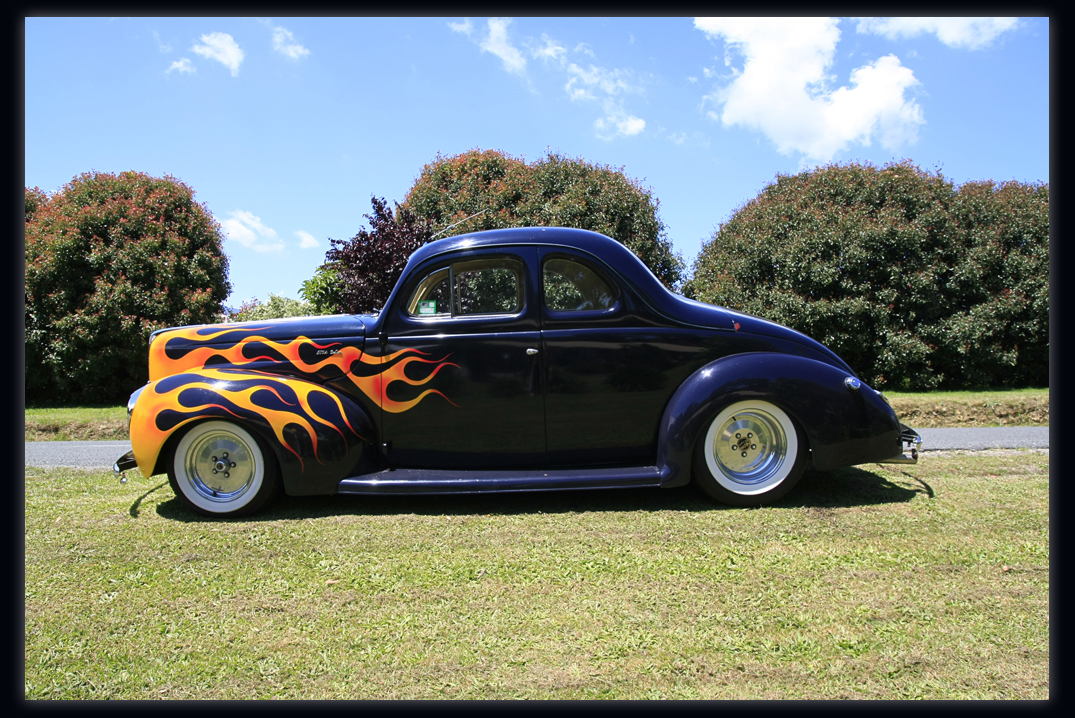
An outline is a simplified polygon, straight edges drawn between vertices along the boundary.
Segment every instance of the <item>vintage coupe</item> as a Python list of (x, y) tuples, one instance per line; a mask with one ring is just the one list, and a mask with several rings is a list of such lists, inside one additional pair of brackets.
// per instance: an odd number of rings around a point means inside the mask
[(617, 241), (593, 232), (561, 228), (525, 228), (479, 232), (434, 241), (413, 253), (383, 310), (373, 315), (345, 315), (171, 328), (154, 332), (149, 344), (149, 383), (133, 393), (127, 406), (133, 451), (116, 461), (116, 473), (138, 466), (145, 477), (166, 472), (177, 497), (195, 511), (216, 517), (246, 515), (263, 506), (281, 486), (289, 494), (403, 494), (683, 486), (693, 478), (715, 500), (742, 507), (775, 501), (792, 488), (808, 464), (819, 470), (876, 462), (917, 463), (918, 435), (900, 423), (889, 404), (833, 352), (805, 335), (769, 321), (683, 298), (667, 290), (635, 255)]

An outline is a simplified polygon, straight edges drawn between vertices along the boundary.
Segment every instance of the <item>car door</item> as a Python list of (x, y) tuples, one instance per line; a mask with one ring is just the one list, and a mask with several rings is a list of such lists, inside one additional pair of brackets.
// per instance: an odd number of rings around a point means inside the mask
[(541, 354), (536, 274), (537, 250), (532, 248), (492, 248), (466, 251), (433, 258), (413, 270), (386, 320), (382, 356), (385, 364), (382, 415), (390, 466), (447, 469), (532, 468), (545, 465), (543, 358)]
[(546, 449), (550, 468), (571, 467), (649, 465), (656, 461), (656, 444), (661, 416), (669, 398), (685, 377), (704, 363), (711, 353), (697, 333), (673, 326), (647, 308), (644, 301), (596, 258), (562, 248), (547, 248), (540, 251), (542, 266), (542, 335), (546, 372)]

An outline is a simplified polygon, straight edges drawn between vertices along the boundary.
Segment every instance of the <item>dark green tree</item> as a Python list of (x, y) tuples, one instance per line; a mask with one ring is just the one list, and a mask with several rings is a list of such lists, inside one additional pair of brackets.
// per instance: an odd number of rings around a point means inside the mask
[(208, 209), (195, 201), (193, 189), (171, 177), (157, 178), (138, 172), (109, 173), (91, 172), (78, 176), (51, 197), (35, 189), (26, 189), (25, 263), (26, 401), (121, 402), (134, 389), (148, 380), (147, 339), (154, 330), (162, 327), (215, 322), (230, 290), (220, 228)]
[(874, 386), (913, 390), (1011, 386), (1048, 386), (1049, 184), (970, 182), (957, 188), (939, 173), (926, 172), (906, 161), (879, 168), (868, 164), (831, 165), (791, 176), (780, 176), (720, 227), (699, 253), (685, 295), (732, 308), (789, 325), (830, 346)]

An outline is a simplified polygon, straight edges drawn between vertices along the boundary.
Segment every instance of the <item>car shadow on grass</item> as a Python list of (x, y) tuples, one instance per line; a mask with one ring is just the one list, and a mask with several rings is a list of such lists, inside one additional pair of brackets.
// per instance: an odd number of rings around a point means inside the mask
[[(387, 496), (383, 495), (357, 496), (350, 495), (299, 497), (278, 496), (273, 502), (253, 516), (235, 519), (241, 521), (278, 521), (350, 515), (376, 516), (397, 514), (462, 516), (641, 511), (741, 511), (748, 510), (723, 505), (710, 498), (693, 484), (685, 487), (670, 489), (627, 489), (438, 495)], [(929, 496), (930, 492), (910, 481), (895, 483), (882, 470), (853, 467), (827, 472), (807, 472), (789, 495), (771, 505), (772, 509), (827, 508), (846, 508), (907, 502), (920, 494)], [(194, 513), (174, 498), (157, 505), (157, 513), (163, 518), (180, 521), (217, 521)]]

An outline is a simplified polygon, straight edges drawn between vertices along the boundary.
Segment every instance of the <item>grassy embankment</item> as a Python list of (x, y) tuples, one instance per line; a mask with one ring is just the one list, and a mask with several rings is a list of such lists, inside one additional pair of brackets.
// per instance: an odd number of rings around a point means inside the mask
[(792, 494), (774, 507), (752, 510), (721, 508), (693, 489), (478, 496), (280, 499), (253, 520), (207, 521), (183, 510), (161, 477), (144, 479), (134, 471), (124, 486), (103, 472), (27, 468), (25, 475), (25, 696), (32, 699), (461, 698), (811, 698), (1049, 699), (1049, 458), (1046, 452), (986, 452), (975, 454), (939, 453), (918, 466), (868, 466), (806, 476)]
[[(885, 392), (902, 421), (914, 428), (989, 426), (1047, 426), (1049, 422), (1049, 389), (1023, 389), (1002, 391), (913, 393)], [(127, 440), (126, 409), (121, 407), (28, 408), (25, 413), (25, 441), (70, 440)]]

